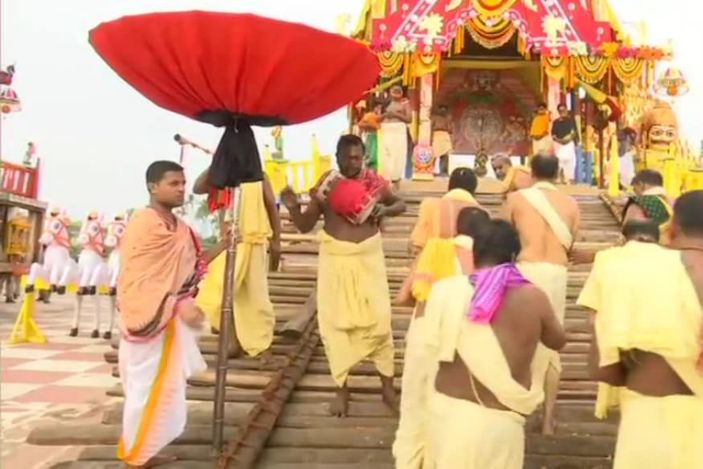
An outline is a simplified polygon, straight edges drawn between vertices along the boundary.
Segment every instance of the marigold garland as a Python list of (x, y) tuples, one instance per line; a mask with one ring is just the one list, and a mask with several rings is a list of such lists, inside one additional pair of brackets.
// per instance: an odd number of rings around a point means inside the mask
[(612, 61), (612, 68), (617, 78), (626, 85), (629, 85), (641, 79), (643, 70), (645, 65), (645, 61), (637, 58), (622, 58)]
[(392, 52), (393, 51), (385, 51), (378, 54), (379, 61), (381, 66), (383, 75), (387, 77), (392, 77), (398, 74), (404, 64), (405, 54)]
[(480, 16), (470, 20), (467, 24), (467, 28), (473, 40), (482, 46), (488, 49), (493, 49), (501, 47), (509, 41), (515, 33), (515, 28), (510, 20), (503, 18), (498, 19), (493, 17), (494, 24), (489, 24)]
[(577, 74), (578, 78), (589, 84), (595, 84), (602, 80), (610, 68), (609, 66), (611, 62), (608, 58), (596, 56), (581, 56), (572, 58), (575, 66), (575, 73)]

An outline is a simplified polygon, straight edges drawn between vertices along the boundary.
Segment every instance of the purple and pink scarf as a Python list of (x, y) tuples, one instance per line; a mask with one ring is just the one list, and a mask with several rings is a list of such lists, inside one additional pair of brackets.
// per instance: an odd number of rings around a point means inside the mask
[(518, 287), (531, 283), (520, 273), (515, 264), (509, 263), (498, 265), (494, 267), (483, 269), (477, 271), (469, 277), (472, 284), (475, 285), (475, 292), (469, 310), (467, 314), (470, 321), (481, 324), (490, 324), (494, 319), (495, 315), (502, 305), (505, 296), (509, 288)]

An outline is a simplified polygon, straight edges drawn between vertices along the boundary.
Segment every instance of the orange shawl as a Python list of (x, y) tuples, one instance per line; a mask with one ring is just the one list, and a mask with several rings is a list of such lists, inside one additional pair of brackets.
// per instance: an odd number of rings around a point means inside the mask
[(537, 114), (533, 119), (531, 125), (530, 133), (530, 137), (534, 139), (540, 139), (548, 135), (550, 131), (550, 116), (548, 112)]
[(137, 340), (154, 336), (163, 329), (173, 315), (179, 291), (196, 273), (198, 254), (194, 236), (190, 228), (179, 219), (174, 231), (170, 231), (161, 216), (153, 209), (148, 208), (136, 212), (127, 225), (121, 248), (122, 266), (118, 280), (117, 291), (122, 333), (129, 339)]

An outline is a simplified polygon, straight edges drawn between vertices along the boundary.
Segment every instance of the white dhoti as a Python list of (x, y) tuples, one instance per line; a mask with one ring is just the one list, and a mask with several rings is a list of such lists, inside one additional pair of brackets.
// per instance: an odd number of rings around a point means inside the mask
[(424, 341), (422, 337), (425, 317), (413, 318), (406, 334), (406, 343), (404, 364), (402, 378), (402, 388), (399, 424), (392, 450), (396, 465), (396, 469), (420, 469), (432, 467), (428, 459), (430, 455), (427, 446), (430, 435), (429, 429), (428, 400), (433, 387), (438, 364), (428, 349), (423, 346)]
[[(519, 262), (518, 267), (523, 276), (539, 288), (546, 294), (555, 313), (560, 323), (563, 326), (566, 307), (566, 300), (568, 276), (568, 270), (566, 266), (541, 262)], [(559, 352), (547, 349), (541, 342), (537, 347), (542, 349), (544, 353), (540, 355), (548, 358), (548, 364), (545, 364), (545, 372), (549, 365), (553, 366), (557, 371), (561, 371), (560, 357)]]
[(564, 145), (557, 143), (554, 144), (555, 149), (555, 153), (559, 161), (560, 168), (562, 169), (565, 179), (569, 181), (575, 180), (576, 160), (576, 148), (575, 143), (572, 141)]
[(522, 469), (524, 457), (524, 430), (525, 418), (514, 412), (487, 408), (466, 400), (453, 398), (437, 392), (432, 392), (429, 402), (432, 426), (430, 430), (431, 442), (436, 457), (433, 468), (438, 469)]
[(391, 181), (400, 181), (404, 177), (407, 164), (408, 141), (407, 130), (407, 124), (400, 122), (383, 122), (381, 128), (383, 137), (380, 143), (380, 163), (379, 174), (387, 179)]
[(184, 430), (187, 416), (186, 391), (186, 381), (193, 374), (206, 369), (206, 365), (200, 353), (195, 332), (183, 323), (181, 319), (176, 317), (170, 321), (163, 332), (146, 342), (131, 342), (122, 338), (119, 349), (119, 367), (125, 399), (124, 403), (122, 436), (118, 448), (118, 457), (127, 464), (139, 466), (144, 464), (180, 435)]
[(539, 139), (532, 139), (532, 155), (543, 154), (551, 154), (554, 146), (553, 141), (550, 135), (548, 135)]

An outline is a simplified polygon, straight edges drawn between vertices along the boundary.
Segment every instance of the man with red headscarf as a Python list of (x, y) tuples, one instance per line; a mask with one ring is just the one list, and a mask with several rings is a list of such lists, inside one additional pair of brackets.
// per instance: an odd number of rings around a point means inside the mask
[(282, 190), (281, 199), (297, 228), (304, 233), (314, 230), (320, 216), (324, 214), (324, 228), (319, 232), (320, 250), (318, 271), (317, 300), (319, 328), (332, 376), (339, 389), (329, 411), (334, 415), (347, 416), (349, 394), (347, 379), (351, 368), (363, 360), (368, 359), (373, 361), (380, 375), (384, 402), (397, 411), (397, 400), (393, 386), (394, 364), (394, 351), (391, 324), (391, 305), (379, 224), (381, 217), (398, 215), (405, 210), (404, 202), (392, 193), (387, 182), (373, 172), (363, 167), (365, 149), (360, 137), (345, 134), (339, 140), (336, 153), (339, 170), (326, 173), (311, 192), (310, 201), (306, 209), (302, 210), (296, 194), (289, 188)]

